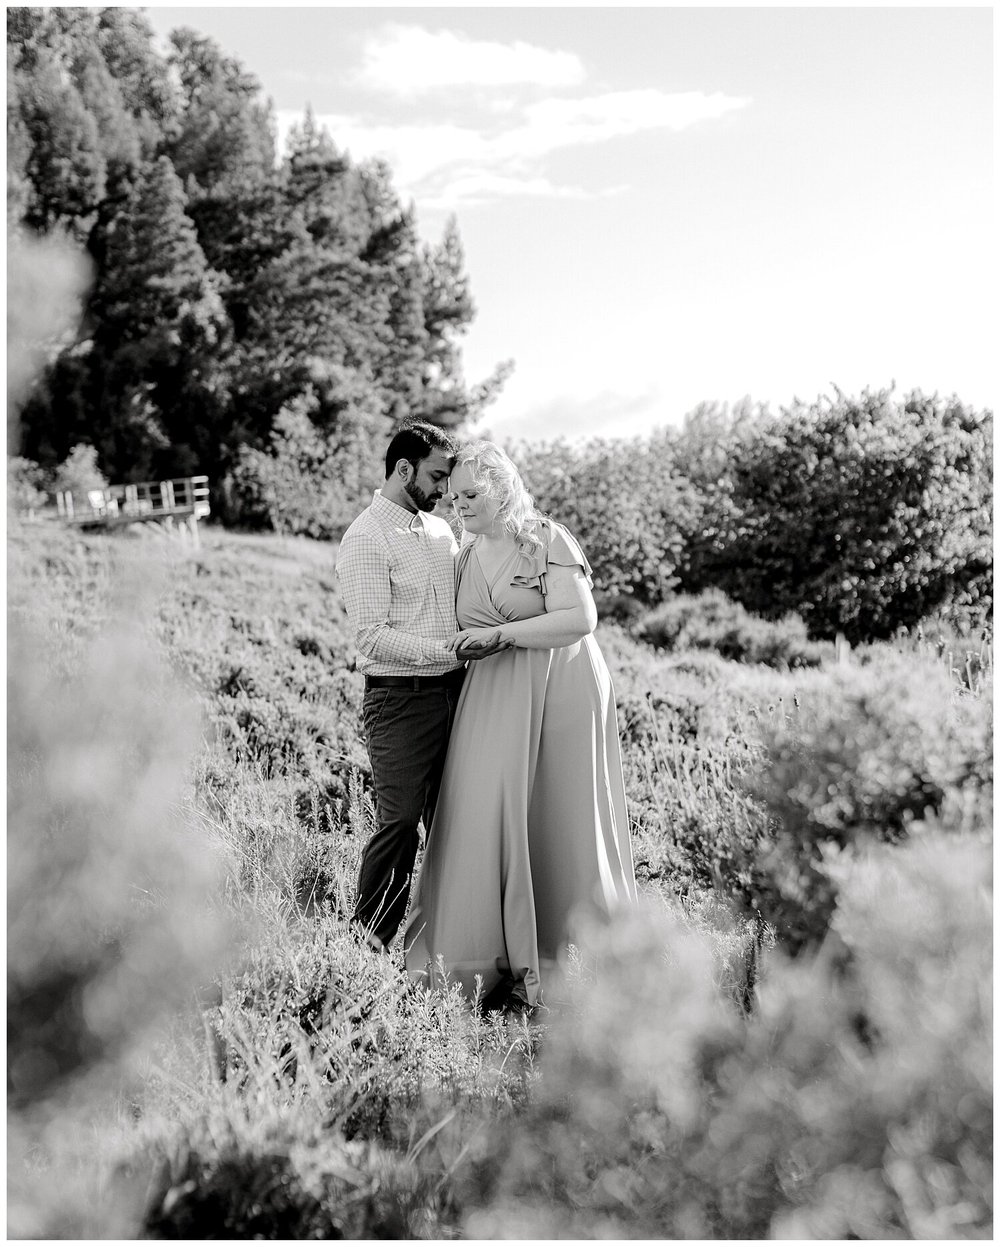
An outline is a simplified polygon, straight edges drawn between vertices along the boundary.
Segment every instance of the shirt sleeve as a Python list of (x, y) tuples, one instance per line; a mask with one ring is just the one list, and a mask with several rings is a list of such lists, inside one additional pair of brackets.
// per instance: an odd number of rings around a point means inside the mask
[(391, 599), (390, 565), (385, 549), (368, 534), (349, 534), (343, 539), (337, 557), (336, 570), (347, 613), (355, 634), (356, 646), (363, 657), (383, 662), (416, 666), (453, 660), (454, 656), (442, 642), (393, 628), (389, 622)]

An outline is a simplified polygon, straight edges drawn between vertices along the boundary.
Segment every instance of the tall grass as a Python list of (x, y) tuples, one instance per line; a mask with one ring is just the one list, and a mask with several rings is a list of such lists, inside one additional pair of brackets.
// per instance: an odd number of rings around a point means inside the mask
[[(361, 687), (332, 573), (333, 549), (304, 539), (248, 538), (207, 529), (200, 552), (133, 538), (80, 537), (38, 526), (11, 530), (12, 893), (13, 1070), (22, 1070), (11, 1152), (11, 1230), (56, 1236), (273, 1237), (978, 1237), (990, 1233), (990, 1003), (989, 999), (990, 653), (961, 665), (925, 636), (850, 654), (849, 662), (789, 671), (729, 662), (710, 652), (659, 654), (610, 625), (601, 634), (616, 683), (642, 906), (629, 921), (579, 935), (553, 1009), (528, 1022), (477, 1013), (455, 991), (413, 992), (397, 951), (381, 960), (356, 946), (345, 928), (359, 855), (373, 821), (370, 771), (358, 731)], [(60, 1038), (44, 1076), (25, 1054), (48, 1031)], [(823, 910), (816, 940), (799, 940), (794, 915)], [(803, 880), (795, 910), (781, 881), (791, 862)], [(68, 987), (38, 994), (56, 966), (69, 969)], [(230, 933), (229, 956), (210, 959), (222, 930)], [(148, 563), (160, 569), (154, 584), (137, 574)]]
[[(156, 589), (137, 571), (119, 579), (110, 562), (98, 557), (86, 576), (69, 543), (62, 544), (63, 567), (80, 572), (82, 602), (73, 602), (56, 578), (47, 592), (33, 554), (49, 559), (59, 543), (36, 549), (24, 533), (13, 534), (8, 624), (8, 1103), (11, 1120), (11, 1227), (37, 1237), (85, 1227), (93, 1213), (82, 1193), (67, 1197), (63, 1169), (74, 1169), (64, 1113), (85, 1118), (93, 1101), (104, 1102), (164, 1011), (195, 1012), (199, 988), (212, 982), (224, 949), (229, 919), (219, 889), (227, 865), (218, 842), (201, 837), (191, 811), (189, 759), (198, 737), (200, 709), (178, 684), (141, 625)], [(89, 1130), (75, 1136), (78, 1162), (90, 1146)]]

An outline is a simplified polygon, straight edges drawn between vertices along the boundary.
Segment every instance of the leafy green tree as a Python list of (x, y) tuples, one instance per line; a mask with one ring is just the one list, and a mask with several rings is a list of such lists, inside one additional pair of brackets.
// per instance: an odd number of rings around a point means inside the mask
[(339, 538), (382, 481), (382, 458), (392, 424), (383, 411), (377, 392), (350, 370), (314, 362), (308, 385), (279, 411), (267, 450), (244, 447), (228, 477), (224, 491), (224, 506), (228, 520), (321, 539)]
[(680, 430), (669, 429), (660, 431), (651, 438), (650, 454), (657, 455), (661, 447), (690, 487), (687, 493), (690, 505), (671, 518), (682, 539), (682, 551), (676, 567), (678, 587), (684, 593), (698, 593), (714, 585), (712, 569), (726, 548), (736, 524), (732, 471), (741, 443), (754, 436), (759, 423), (768, 418), (767, 406), (753, 404), (747, 397), (731, 407), (728, 403), (702, 402), (686, 415)]
[(864, 393), (856, 400), (841, 393), (808, 406), (800, 404), (760, 424), (753, 437), (732, 444), (732, 496), (735, 518), (728, 537), (705, 565), (705, 576), (752, 611), (773, 619), (791, 610), (803, 615), (813, 636), (831, 638), (840, 631), (852, 642), (888, 636), (901, 626), (912, 625), (943, 604), (966, 597), (984, 603), (990, 591), (992, 476), (990, 467), (992, 415), (915, 391), (901, 402), (886, 390)]
[(16, 514), (30, 514), (45, 505), (47, 496), (46, 488), (47, 482), (45, 470), (34, 461), (18, 456), (7, 456), (7, 510)]
[(79, 496), (85, 496), (88, 491), (107, 488), (108, 481), (97, 465), (97, 452), (94, 446), (83, 444), (73, 446), (66, 458), (56, 469), (52, 483), (52, 489), (57, 492), (70, 491)]
[(683, 551), (682, 528), (677, 518), (692, 506), (691, 488), (673, 466), (665, 443), (654, 456), (643, 439), (594, 440), (576, 448), (564, 441), (516, 448), (513, 452), (538, 507), (569, 528), (580, 541), (594, 570), (596, 598), (602, 612), (630, 616), (643, 607), (659, 604), (674, 582), (674, 571)]

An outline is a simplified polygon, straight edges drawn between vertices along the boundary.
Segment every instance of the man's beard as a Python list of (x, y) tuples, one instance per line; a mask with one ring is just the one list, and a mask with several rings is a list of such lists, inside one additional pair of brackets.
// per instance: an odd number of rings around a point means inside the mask
[(433, 511), (440, 499), (436, 496), (432, 498), (418, 486), (415, 479), (412, 482), (408, 481), (404, 483), (404, 490), (419, 511), (428, 513)]

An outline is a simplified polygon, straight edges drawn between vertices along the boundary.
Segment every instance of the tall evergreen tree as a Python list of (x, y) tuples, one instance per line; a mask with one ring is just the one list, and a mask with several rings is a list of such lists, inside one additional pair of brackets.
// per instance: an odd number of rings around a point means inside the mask
[(386, 352), (377, 371), (377, 380), (386, 396), (389, 408), (397, 422), (407, 416), (423, 414), (423, 379), (428, 350), (428, 336), (424, 321), (424, 274), (412, 202), (404, 211), (392, 185), (390, 168), (383, 161), (374, 161), (361, 166), (360, 173), (370, 218), (370, 233), (361, 259), (371, 267), (373, 280), (381, 282), (388, 291), (388, 314), (382, 329)]
[(110, 232), (104, 269), (90, 305), (96, 323), (91, 357), (103, 426), (100, 442), (104, 463), (124, 479), (141, 479), (150, 472), (183, 472), (217, 466), (219, 425), (225, 406), (225, 368), (228, 352), (229, 327), (220, 293), (220, 277), (207, 266), (192, 223), (186, 215), (184, 190), (169, 160), (163, 156), (146, 169)]
[(6, 103), (7, 175), (7, 210), (8, 226), (23, 221), (28, 209), (32, 192), (27, 170), (28, 162), (31, 155), (31, 138), (20, 107), (20, 92), (22, 88), (16, 66), (17, 51), (8, 44), (7, 57)]
[(475, 311), (464, 266), (464, 253), (456, 218), (452, 215), (447, 220), (441, 242), (437, 247), (425, 247), (423, 256), (424, 278), (424, 319), (429, 341), (430, 376), (449, 377), (457, 371), (458, 341), (474, 318)]
[(151, 32), (141, 15), (127, 10), (78, 8), (20, 9), (8, 10), (8, 127), (27, 136), (27, 153), (22, 159), (16, 149), (11, 189), (21, 197), (17, 218), (42, 232), (56, 225), (66, 226), (82, 239), (97, 222), (97, 236), (89, 239), (98, 261), (101, 254), (100, 224), (114, 202), (122, 199), (143, 157), (152, 155), (172, 106), (172, 95), (162, 61), (157, 75)]
[(244, 444), (268, 455), (279, 412), (312, 421), (337, 465), (383, 441), (386, 429), (408, 414), (454, 424), (476, 413), (502, 381), (502, 371), (470, 390), (461, 375), (460, 339), (473, 314), (457, 225), (451, 221), (440, 246), (422, 255), (412, 206), (403, 210), (384, 162), (355, 165), (307, 111), (279, 168), (274, 163), (273, 116), (256, 80), (212, 41), (184, 28), (173, 33), (167, 59), (158, 54), (143, 13), (125, 8), (20, 8), (8, 11), (8, 200), (11, 217), (40, 231), (67, 227), (88, 244), (98, 276), (78, 340), (55, 358), (25, 409), (26, 451), (52, 464), (78, 443), (98, 445), (108, 475), (121, 478), (200, 469), (218, 476), (235, 463)]
[(195, 224), (200, 245), (210, 266), (227, 277), (223, 293), (236, 341), (240, 342), (248, 335), (251, 291), (271, 264), (287, 252), (294, 244), (307, 242), (306, 232), (299, 216), (287, 210), (283, 187), (277, 173), (268, 178), (235, 180), (226, 187), (196, 194), (188, 202), (187, 213)]
[(60, 224), (83, 241), (96, 218), (97, 209), (105, 193), (107, 164), (100, 148), (99, 126), (56, 57), (42, 47), (31, 56), (31, 68), (15, 70), (16, 106), (30, 146), (24, 165), (24, 177), (29, 187), (23, 220), (31, 228), (45, 232)]
[(122, 95), (95, 43), (88, 40), (75, 49), (71, 61), (72, 78), (85, 108), (96, 125), (98, 146), (105, 164), (106, 183), (103, 197), (121, 195), (134, 177), (142, 160), (142, 143), (138, 125), (127, 109)]
[(512, 360), (499, 364), (490, 377), (470, 389), (465, 382), (461, 356), (461, 339), (474, 318), (475, 310), (465, 269), (464, 253), (456, 218), (452, 215), (446, 223), (441, 243), (435, 248), (425, 247), (423, 255), (423, 289), (424, 323), (428, 344), (423, 381), (423, 417), (444, 426), (454, 426), (475, 418), (496, 395), (513, 369)]
[(345, 253), (358, 254), (366, 242), (369, 227), (365, 187), (360, 173), (347, 156), (338, 152), (327, 130), (317, 124), (310, 106), (302, 122), (293, 126), (288, 139), (284, 164), (288, 205), (299, 213), (311, 237), (320, 246)]
[(96, 44), (121, 94), (124, 105), (134, 119), (141, 140), (143, 156), (148, 160), (155, 156), (166, 135), (172, 132), (181, 103), (180, 94), (170, 81), (167, 63), (155, 52), (152, 29), (144, 14), (136, 9), (105, 7), (96, 12)]
[(181, 101), (174, 134), (168, 138), (167, 150), (183, 183), (192, 178), (201, 189), (210, 190), (230, 181), (269, 176), (275, 162), (274, 127), (270, 104), (261, 98), (258, 80), (242, 68), (235, 59), (225, 56), (214, 41), (184, 27), (171, 33), (172, 52), (168, 61), (179, 79)]
[(370, 244), (379, 258), (389, 288), (389, 310), (385, 324), (387, 353), (379, 372), (379, 379), (384, 389), (391, 397), (393, 414), (397, 419), (413, 414), (423, 414), (423, 379), (428, 347), (428, 337), (424, 321), (424, 280), (412, 207), (380, 229)]

